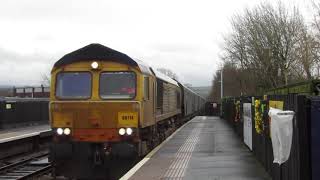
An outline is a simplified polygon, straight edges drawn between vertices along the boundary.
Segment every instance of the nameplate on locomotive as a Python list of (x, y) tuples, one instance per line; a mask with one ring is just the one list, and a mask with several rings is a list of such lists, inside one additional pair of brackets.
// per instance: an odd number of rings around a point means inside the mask
[(136, 112), (118, 112), (118, 127), (137, 127), (138, 123), (138, 113)]

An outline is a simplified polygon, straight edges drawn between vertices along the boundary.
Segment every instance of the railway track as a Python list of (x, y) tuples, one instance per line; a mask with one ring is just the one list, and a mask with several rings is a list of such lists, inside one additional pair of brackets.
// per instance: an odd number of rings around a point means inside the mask
[(31, 179), (37, 179), (41, 176), (50, 172), (51, 168), (51, 166), (49, 162), (48, 161), (48, 153), (43, 153), (45, 154), (42, 154), (27, 158), (17, 162), (4, 166), (0, 167), (0, 180), (12, 180)]

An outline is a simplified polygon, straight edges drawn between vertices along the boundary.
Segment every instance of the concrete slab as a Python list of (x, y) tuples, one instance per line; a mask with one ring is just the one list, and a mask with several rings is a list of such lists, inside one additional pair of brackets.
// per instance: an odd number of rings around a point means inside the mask
[(39, 135), (43, 133), (47, 133), (51, 131), (51, 129), (50, 125), (38, 125), (34, 126), (31, 126), (16, 128), (11, 129), (3, 130), (0, 131), (0, 143), (3, 143), (11, 141), (25, 138)]
[(217, 117), (203, 117), (199, 116), (190, 121), (165, 143), (161, 145), (158, 151), (142, 160), (144, 164), (140, 167), (135, 167), (134, 170), (125, 175), (123, 179), (139, 180), (150, 179), (166, 179), (205, 180), (258, 180), (271, 179), (262, 166), (255, 158), (253, 154), (249, 150), (226, 122)]

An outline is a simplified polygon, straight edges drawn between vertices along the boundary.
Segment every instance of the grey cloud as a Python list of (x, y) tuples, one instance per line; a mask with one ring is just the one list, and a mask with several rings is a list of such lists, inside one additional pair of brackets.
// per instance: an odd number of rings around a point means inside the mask
[(191, 44), (177, 43), (170, 43), (166, 44), (157, 44), (152, 46), (153, 49), (163, 53), (182, 53), (186, 54), (193, 53), (200, 53), (201, 51), (202, 50), (198, 47)]
[(34, 54), (25, 55), (10, 51), (0, 48), (0, 76), (5, 78), (1, 78), (0, 83), (2, 85), (22, 86), (25, 85), (39, 85), (41, 82), (41, 75), (45, 74), (49, 75), (52, 65), (55, 60), (54, 55)]
[(36, 35), (34, 39), (36, 41), (40, 41), (45, 42), (48, 41), (46, 42), (54, 40), (53, 36), (48, 34), (40, 34)]
[[(173, 53), (174, 52), (168, 53), (159, 51), (151, 56), (146, 57), (140, 59), (144, 62), (144, 58), (146, 62), (155, 68), (166, 68), (171, 70), (178, 75), (179, 79), (185, 83), (190, 83), (194, 86), (210, 86), (211, 84), (214, 62), (208, 64), (208, 58), (204, 59), (199, 55), (198, 57), (193, 53), (190, 54), (181, 50), (182, 51)], [(177, 56), (174, 54), (180, 54)]]
[(19, 65), (19, 64), (40, 63), (51, 63), (55, 60), (49, 55), (45, 55), (38, 53), (33, 54), (29, 54), (25, 55), (11, 51), (5, 50), (5, 49), (0, 47), (0, 64), (7, 63), (11, 63)]
[[(212, 42), (217, 33), (223, 29), (222, 23), (226, 23), (224, 16), (228, 13), (220, 11), (225, 7), (233, 9), (229, 4), (223, 5), (209, 1), (201, 3), (194, 1), (182, 3), (175, 1), (162, 1), (156, 2), (146, 1), (142, 2), (130, 1), (124, 2), (108, 0), (95, 1), (85, 0), (1, 0), (0, 13), (0, 19), (3, 24), (1, 39), (10, 40), (10, 45), (6, 45), (3, 40), (0, 47), (10, 47), (10, 52), (0, 48), (0, 71), (0, 75), (9, 74), (11, 82), (24, 83), (37, 83), (39, 74), (47, 68), (65, 53), (69, 52), (87, 44), (87, 42), (99, 42), (126, 53), (132, 57), (136, 57), (154, 66), (172, 69), (186, 82), (196, 85), (207, 85), (211, 83), (212, 71), (216, 55)], [(38, 54), (30, 54), (35, 49), (39, 49)], [(14, 52), (24, 52), (29, 54), (19, 54)], [(60, 54), (47, 54), (49, 53), (64, 52)], [(2, 66), (10, 66), (10, 71), (6, 68)], [(20, 50), (15, 46), (19, 43)]]
[[(24, 1), (16, 0), (1, 0), (0, 13), (0, 19), (21, 20), (38, 20), (42, 19), (48, 21), (74, 21), (90, 23), (97, 22), (105, 22), (106, 18), (111, 17), (111, 10), (107, 2), (102, 0), (91, 2), (93, 1), (82, 1), (60, 0), (28, 0)], [(90, 8), (96, 11), (89, 11)]]

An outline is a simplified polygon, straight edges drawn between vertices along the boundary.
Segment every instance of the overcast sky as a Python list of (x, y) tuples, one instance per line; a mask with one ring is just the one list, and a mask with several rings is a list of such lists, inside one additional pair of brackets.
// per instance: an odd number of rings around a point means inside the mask
[[(148, 0), (143, 1), (135, 0), (124, 1), (120, 0), (95, 0), (54, 0), (50, 1), (44, 0), (0, 0), (0, 85), (40, 85), (43, 74), (49, 74), (53, 63), (65, 54), (91, 43), (99, 43), (141, 60), (156, 68), (162, 67), (170, 69), (175, 72), (184, 83), (189, 83), (195, 86), (210, 86), (213, 74), (219, 67), (220, 62), (219, 55), (224, 36), (228, 31), (233, 13), (241, 12), (246, 7), (251, 7), (262, 1), (256, 0), (210, 0), (206, 1), (196, 0), (189, 1), (185, 0), (160, 0), (156, 1)], [(285, 4), (296, 4), (305, 8), (304, 3), (309, 0), (286, 0)]]

